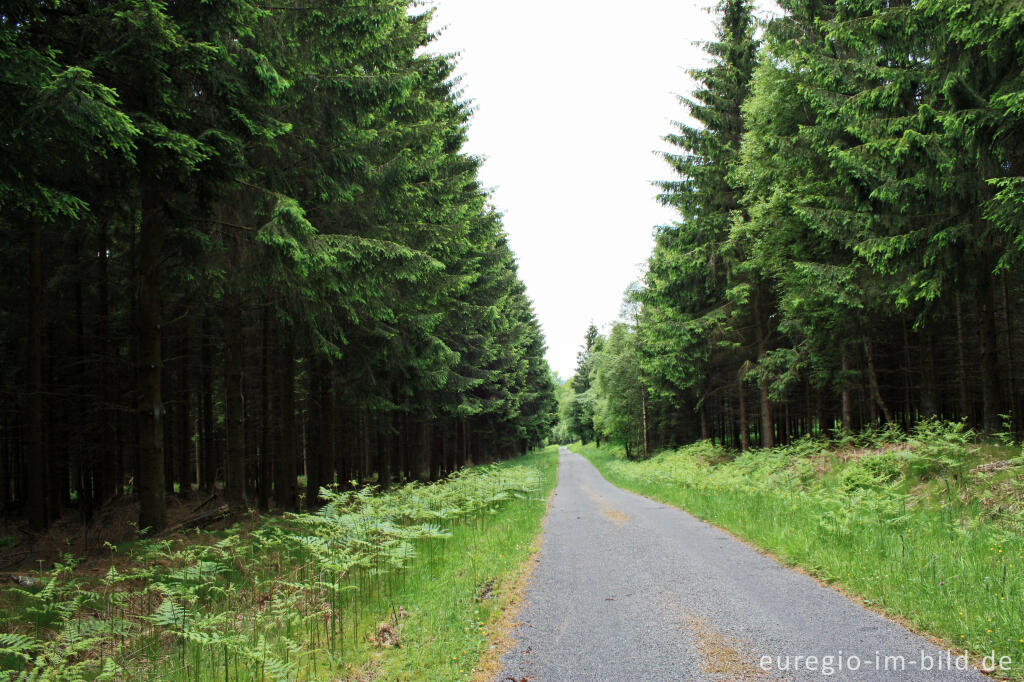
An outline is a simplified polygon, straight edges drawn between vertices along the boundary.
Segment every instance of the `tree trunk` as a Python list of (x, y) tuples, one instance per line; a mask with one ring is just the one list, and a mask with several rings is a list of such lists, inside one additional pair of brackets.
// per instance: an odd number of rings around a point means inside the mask
[(260, 370), (261, 377), (260, 384), (261, 391), (260, 412), (260, 471), (258, 491), (258, 503), (261, 510), (268, 511), (272, 497), (273, 477), (273, 463), (275, 459), (271, 422), (272, 390), (269, 367), (270, 321), (269, 306), (264, 306), (261, 317)]
[(417, 478), (423, 479), (424, 466), (426, 471), (426, 480), (430, 480), (431, 469), (432, 465), (431, 458), (431, 425), (429, 417), (425, 415), (421, 415), (419, 419), (419, 458), (415, 465), (416, 469)]
[(841, 404), (842, 402), (841, 426), (843, 433), (848, 434), (852, 433), (852, 400), (849, 377), (850, 367), (849, 351), (845, 342), (841, 349), (841, 370), (843, 375), (842, 381)]
[(901, 321), (903, 340), (903, 344), (904, 366), (903, 370), (904, 386), (904, 402), (901, 419), (904, 430), (908, 430), (915, 421), (912, 404), (912, 388), (911, 383), (913, 374), (909, 335), (905, 317)]
[(969, 398), (966, 365), (966, 341), (963, 321), (961, 295), (958, 289), (955, 293), (955, 308), (957, 332), (957, 343), (961, 415), (967, 419), (970, 424), (974, 422)]
[(201, 448), (199, 466), (200, 489), (207, 493), (214, 491), (216, 471), (216, 461), (214, 435), (213, 394), (213, 362), (212, 333), (211, 326), (208, 320), (204, 319), (202, 326), (201, 353), (201, 418), (202, 423)]
[(1003, 412), (1001, 383), (999, 374), (998, 357), (998, 343), (995, 312), (995, 289), (991, 272), (986, 269), (982, 274), (981, 288), (979, 292), (981, 307), (981, 353), (983, 412), (983, 427), (986, 433), (991, 434), (998, 433), (1002, 429), (1001, 413)]
[(180, 485), (180, 496), (184, 498), (191, 497), (193, 493), (192, 484), (194, 479), (192, 463), (193, 449), (194, 422), (191, 408), (192, 394), (192, 375), (190, 342), (191, 322), (191, 315), (187, 313), (184, 320), (181, 340), (180, 377), (179, 395), (181, 396), (181, 413), (179, 443), (180, 455), (178, 476)]
[(442, 445), (441, 452), (441, 467), (440, 474), (442, 478), (452, 472), (451, 465), (451, 441), (449, 427), (447, 422), (441, 432), (441, 441)]
[(641, 420), (642, 436), (643, 456), (646, 458), (650, 456), (648, 430), (648, 415), (646, 393), (645, 388), (641, 385), (640, 394), (641, 392)]
[(31, 220), (29, 258), (29, 337), (27, 346), (28, 364), (28, 423), (26, 463), (27, 483), (27, 508), (30, 527), (38, 531), (44, 530), (48, 524), (47, 503), (46, 459), (43, 447), (42, 360), (43, 339), (42, 324), (42, 307), (43, 303), (42, 286), (41, 226), (37, 220)]
[(891, 414), (886, 404), (881, 396), (873, 357), (872, 346), (868, 336), (864, 335), (862, 338), (867, 361), (869, 385), (873, 402), (881, 412), (887, 424), (891, 424), (893, 422)]
[(1002, 300), (1007, 343), (1008, 379), (1008, 387), (1010, 391), (1010, 407), (1012, 419), (1012, 429), (1015, 439), (1019, 438), (1022, 431), (1022, 417), (1020, 409), (1020, 396), (1017, 391), (1017, 382), (1014, 356), (1015, 350), (1013, 327), (1009, 303), (1007, 276), (1005, 272), (1001, 277), (1002, 291)]
[(224, 349), (225, 361), (225, 416), (227, 443), (227, 450), (225, 480), (225, 498), (229, 505), (236, 508), (245, 508), (247, 504), (246, 491), (245, 433), (243, 379), (243, 369), (245, 349), (242, 328), (241, 301), (236, 295), (225, 296), (224, 307), (225, 345)]
[[(97, 467), (100, 454), (96, 450), (97, 442), (95, 430), (90, 423), (90, 402), (87, 396), (90, 391), (90, 384), (86, 375), (86, 369), (90, 364), (87, 357), (85, 337), (85, 321), (82, 280), (82, 276), (80, 272), (75, 279), (73, 290), (75, 305), (75, 355), (77, 359), (75, 377), (74, 423), (72, 440), (76, 451), (75, 461), (77, 470), (72, 472), (72, 480), (78, 492), (79, 509), (81, 518), (86, 521), (91, 520), (95, 507), (94, 471)], [(76, 238), (75, 253), (81, 252), (81, 246)]]
[(393, 446), (392, 429), (391, 424), (393, 415), (389, 412), (384, 414), (378, 422), (378, 427), (376, 435), (378, 458), (377, 466), (378, 472), (378, 480), (381, 488), (386, 489), (392, 485), (391, 450)]
[(98, 284), (99, 310), (98, 346), (101, 354), (100, 383), (100, 392), (102, 399), (102, 407), (99, 413), (103, 455), (98, 470), (99, 477), (96, 484), (98, 501), (101, 504), (111, 497), (121, 494), (123, 477), (122, 466), (118, 448), (116, 422), (118, 414), (114, 407), (116, 400), (112, 375), (112, 364), (116, 354), (111, 350), (110, 325), (109, 269), (109, 256), (108, 229), (105, 221), (101, 221), (99, 251), (99, 280)]
[[(314, 457), (318, 464), (318, 486), (328, 486), (334, 483), (335, 475), (334, 463), (335, 439), (334, 423), (332, 417), (334, 412), (333, 370), (330, 362), (324, 361), (321, 365), (321, 369), (319, 377), (320, 387), (320, 411), (318, 415), (321, 422), (320, 431), (320, 443)], [(319, 487), (312, 491), (314, 502), (318, 499)]]
[(743, 376), (744, 373), (742, 368), (737, 383), (739, 402), (740, 441), (741, 451), (746, 451), (750, 449), (750, 442), (748, 417)]
[[(761, 445), (765, 448), (770, 448), (774, 446), (772, 407), (770, 400), (767, 377), (759, 380), (760, 396), (761, 428)], [(758, 362), (762, 362), (766, 354), (766, 341), (763, 327), (760, 282), (755, 286), (754, 305), (754, 311), (755, 331), (757, 347)]]
[(430, 450), (430, 458), (428, 462), (428, 479), (432, 482), (439, 480), (441, 474), (442, 462), (442, 452), (443, 446), (442, 439), (443, 437), (439, 429), (435, 428), (436, 424), (434, 419), (430, 419), (427, 424), (426, 430), (430, 436), (431, 443)]
[(308, 426), (307, 430), (309, 445), (306, 452), (306, 485), (304, 497), (304, 507), (308, 510), (315, 509), (318, 505), (318, 492), (323, 483), (321, 454), (325, 448), (326, 435), (326, 426), (322, 364), (319, 360), (311, 361), (311, 367), (307, 374), (308, 381), (306, 407)]
[(138, 413), (139, 435), (139, 455), (136, 476), (138, 496), (140, 502), (139, 530), (147, 529), (151, 535), (165, 529), (167, 524), (164, 471), (164, 446), (163, 429), (164, 407), (162, 400), (161, 301), (161, 284), (160, 269), (165, 233), (164, 221), (158, 199), (152, 189), (146, 187), (143, 191), (143, 213), (140, 228), (138, 248), (138, 284), (137, 303), (139, 402)]
[(920, 354), (921, 358), (922, 389), (921, 396), (921, 412), (927, 417), (936, 416), (939, 410), (937, 398), (936, 383), (935, 358), (934, 338), (932, 333), (928, 332), (925, 337), (926, 346)]
[(297, 511), (297, 469), (298, 459), (297, 446), (298, 438), (295, 413), (295, 372), (294, 341), (289, 335), (288, 330), (279, 329), (283, 337), (282, 351), (279, 363), (279, 379), (280, 445), (274, 473), (275, 485), (275, 501), (280, 508), (290, 511)]

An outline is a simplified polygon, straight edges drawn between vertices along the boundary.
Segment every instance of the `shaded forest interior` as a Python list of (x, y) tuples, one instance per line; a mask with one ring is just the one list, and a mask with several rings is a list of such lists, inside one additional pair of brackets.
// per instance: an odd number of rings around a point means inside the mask
[(375, 0), (359, 3), (281, 3), (120, 0), (108, 3), (12, 2), (0, 12), (0, 207), (0, 231), (6, 243), (0, 262), (0, 514), (41, 530), (72, 509), (88, 520), (105, 502), (128, 495), (139, 499), (139, 527), (155, 533), (167, 526), (166, 496), (221, 491), (232, 506), (290, 510), (315, 505), (321, 485), (436, 479), (466, 464), (515, 456), (544, 442), (553, 420), (553, 387), (541, 333), (498, 216), (476, 178), (480, 161), (462, 152), (469, 116), (447, 57), (430, 53), (429, 17), (404, 0)]

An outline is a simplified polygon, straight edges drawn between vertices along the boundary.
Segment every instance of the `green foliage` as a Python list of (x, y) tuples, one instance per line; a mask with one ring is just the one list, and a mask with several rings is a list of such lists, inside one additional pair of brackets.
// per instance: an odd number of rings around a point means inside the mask
[[(2, 394), (41, 396), (0, 403), (37, 450), (30, 461), (78, 471), (70, 492), (23, 482), (13, 490), (33, 490), (33, 499), (3, 501), (29, 505), (40, 524), (70, 496), (91, 512), (132, 480), (141, 492), (140, 524), (158, 533), (165, 522), (163, 490), (191, 491), (192, 443), (200, 447), (198, 480), (206, 490), (224, 473), (228, 502), (241, 510), (254, 490), (262, 508), (297, 509), (293, 472), (311, 434), (310, 503), (320, 485), (354, 477), (388, 486), (394, 480), (436, 479), (462, 466), (524, 453), (546, 441), (554, 420), (555, 402), (541, 332), (500, 220), (478, 178), (481, 160), (463, 151), (471, 108), (460, 95), (453, 57), (431, 52), (430, 14), (410, 0), (268, 5), (250, 0), (166, 3), (149, 0), (119, 0), (107, 3), (14, 3), (0, 18), (0, 129), (0, 233), (15, 247), (3, 257), (0, 295), (23, 303), (3, 316), (0, 351), (11, 371), (0, 374)], [(41, 440), (43, 414), (68, 425), (68, 437)], [(102, 452), (138, 450), (120, 471)], [(330, 451), (358, 452), (364, 442), (370, 453), (357, 464)], [(38, 379), (44, 361), (62, 370)], [(43, 318), (59, 332), (43, 339)], [(138, 423), (115, 425), (128, 413)], [(367, 446), (395, 435), (381, 448)]]
[(972, 445), (977, 435), (962, 422), (943, 422), (936, 419), (926, 419), (915, 425), (908, 442), (913, 446), (905, 456), (912, 473), (918, 477), (951, 475), (957, 477), (963, 477), (970, 463), (972, 452), (976, 449)]
[(89, 581), (73, 573), (74, 563), (60, 565), (40, 578), (42, 590), (12, 589), (2, 598), (17, 597), (22, 607), (0, 622), (0, 660), (19, 663), (0, 672), (15, 679), (258, 679), (264, 676), (278, 680), (317, 677), (320, 673), (363, 661), (367, 641), (383, 612), (394, 612), (407, 580), (430, 581), (431, 570), (454, 532), (465, 538), (459, 544), (472, 553), (475, 533), (521, 508), (530, 507), (532, 524), (516, 528), (517, 550), (535, 533), (553, 482), (555, 454), (552, 450), (513, 463), (467, 468), (438, 484), (408, 484), (383, 493), (368, 487), (350, 491), (321, 490), (325, 503), (317, 512), (265, 519), (249, 533), (235, 527), (221, 538), (199, 536), (181, 541), (144, 541), (132, 547), (127, 562), (111, 568), (101, 581)]
[(1012, 411), (1010, 430), (1018, 437), (1022, 429), (1018, 370), (1020, 325), (1014, 317), (1024, 291), (1020, 274), (1020, 165), (1017, 159), (1024, 128), (1020, 107), (1022, 11), (1011, 2), (965, 3), (958, 0), (841, 0), (822, 2), (783, 0), (755, 42), (747, 3), (717, 3), (718, 37), (706, 46), (709, 67), (693, 71), (694, 95), (682, 102), (694, 123), (677, 124), (666, 159), (676, 176), (662, 184), (661, 201), (679, 210), (676, 222), (658, 228), (643, 288), (628, 295), (639, 304), (638, 346), (651, 419), (646, 430), (664, 447), (711, 437), (739, 448), (802, 436), (899, 424), (909, 430), (919, 418), (967, 419), (970, 427), (993, 435), (1003, 428), (1000, 416)]
[(877, 480), (883, 483), (888, 483), (893, 481), (901, 476), (903, 472), (903, 464), (900, 457), (896, 454), (891, 452), (884, 452), (867, 457), (860, 460), (861, 467)]
[(640, 357), (644, 374), (664, 380), (648, 382), (648, 389), (697, 411), (710, 390), (706, 368), (719, 361), (739, 366), (744, 360), (743, 338), (751, 302), (749, 281), (737, 271), (738, 253), (728, 242), (733, 213), (739, 210), (739, 188), (731, 177), (737, 164), (743, 126), (741, 107), (748, 94), (757, 49), (750, 3), (745, 0), (724, 0), (717, 4), (718, 28), (716, 39), (705, 47), (712, 63), (708, 68), (689, 71), (697, 86), (692, 98), (680, 100), (696, 124), (675, 123), (675, 131), (664, 139), (676, 149), (663, 155), (678, 177), (660, 184), (659, 201), (678, 210), (679, 222), (658, 228), (644, 288), (635, 294), (643, 306), (638, 323)]

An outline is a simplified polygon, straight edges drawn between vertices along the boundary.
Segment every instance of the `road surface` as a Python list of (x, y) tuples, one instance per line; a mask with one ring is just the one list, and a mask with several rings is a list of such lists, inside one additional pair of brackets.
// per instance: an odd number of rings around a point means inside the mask
[(899, 625), (856, 604), (809, 577), (785, 567), (687, 513), (614, 487), (582, 456), (561, 449), (559, 479), (542, 536), (542, 544), (513, 637), (516, 643), (502, 660), (504, 670), (497, 680), (540, 682), (682, 680), (985, 680), (976, 670)]

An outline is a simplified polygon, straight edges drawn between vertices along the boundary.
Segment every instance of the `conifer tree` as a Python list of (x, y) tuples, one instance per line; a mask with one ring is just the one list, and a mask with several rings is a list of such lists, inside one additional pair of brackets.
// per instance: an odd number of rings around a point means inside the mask
[[(712, 63), (707, 68), (691, 70), (690, 74), (698, 86), (691, 98), (681, 100), (697, 127), (677, 122), (676, 131), (665, 138), (680, 151), (664, 154), (679, 178), (661, 183), (660, 201), (678, 210), (680, 217), (674, 225), (659, 228), (643, 294), (644, 343), (652, 348), (645, 355), (648, 373), (666, 377), (676, 389), (689, 396), (686, 403), (700, 414), (702, 437), (707, 437), (706, 403), (721, 392), (708, 381), (711, 363), (733, 363), (737, 372), (749, 351), (747, 336), (753, 336), (756, 355), (763, 358), (769, 342), (767, 329), (770, 302), (759, 282), (740, 279), (738, 266), (745, 256), (729, 242), (730, 225), (739, 207), (739, 189), (731, 176), (737, 164), (743, 125), (741, 107), (747, 96), (757, 51), (750, 2), (725, 0), (715, 8), (719, 17), (717, 39), (705, 46)], [(771, 444), (771, 414), (765, 386), (762, 381), (762, 439)], [(736, 388), (734, 381), (725, 390), (731, 394)], [(745, 325), (743, 315), (753, 321)]]

